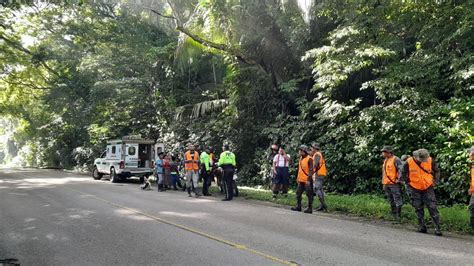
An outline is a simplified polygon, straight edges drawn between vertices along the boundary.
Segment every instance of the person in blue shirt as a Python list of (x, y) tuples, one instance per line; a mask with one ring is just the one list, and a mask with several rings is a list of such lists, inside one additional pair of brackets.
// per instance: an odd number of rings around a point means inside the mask
[(164, 191), (163, 180), (164, 182), (164, 177), (163, 160), (164, 154), (165, 153), (161, 152), (158, 154), (158, 158), (155, 162), (155, 166), (156, 180), (159, 192)]

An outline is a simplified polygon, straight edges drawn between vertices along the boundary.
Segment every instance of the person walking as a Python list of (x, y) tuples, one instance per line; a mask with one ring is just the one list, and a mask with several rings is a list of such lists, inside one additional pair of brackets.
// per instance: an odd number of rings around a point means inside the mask
[(472, 146), (469, 151), (470, 155), (471, 164), (470, 175), (471, 176), (470, 183), (469, 195), (471, 196), (470, 199), (469, 205), (470, 215), (470, 225), (472, 230), (474, 230), (474, 146)]
[(327, 175), (326, 163), (319, 144), (313, 143), (311, 149), (311, 153), (313, 160), (313, 177), (312, 175), (314, 186), (314, 191), (318, 198), (320, 202), (320, 206), (315, 211), (327, 211), (327, 206), (325, 200), (325, 196), (323, 188), (324, 181)]
[(391, 207), (391, 212), (394, 217), (399, 220), (401, 217), (401, 212), (403, 204), (402, 191), (399, 176), (402, 165), (403, 164), (401, 159), (394, 155), (392, 148), (389, 146), (384, 146), (382, 150), (381, 150), (384, 161), (382, 167), (382, 179), (383, 189), (386, 195), (388, 201)]
[(309, 153), (307, 145), (301, 145), (299, 148), (299, 156), (300, 156), (298, 169), (297, 180), (297, 188), (296, 192), (297, 206), (290, 209), (296, 211), (302, 211), (302, 195), (304, 191), (306, 191), (306, 195), (308, 199), (308, 206), (304, 212), (307, 213), (312, 213), (312, 206), (314, 194), (313, 187), (313, 178), (312, 180), (313, 172), (313, 161), (312, 157), (307, 153)]
[(236, 158), (235, 153), (231, 152), (228, 144), (223, 144), (223, 151), (220, 155), (218, 165), (222, 169), (223, 175), (223, 181), (224, 185), (223, 185), (225, 196), (224, 201), (229, 201), (233, 199), (234, 193), (234, 189), (233, 184), (234, 186), (233, 177), (235, 172), (236, 166)]
[(158, 190), (156, 191), (160, 192), (163, 191), (164, 187), (163, 186), (164, 177), (163, 172), (164, 174), (163, 165), (163, 159), (164, 153), (162, 152), (160, 152), (156, 161), (155, 162), (155, 169), (156, 179)]
[(185, 154), (184, 159), (185, 170), (186, 178), (186, 184), (187, 188), (188, 196), (191, 197), (191, 191), (195, 192), (194, 193), (196, 198), (202, 196), (199, 192), (199, 188), (198, 184), (199, 178), (199, 156), (197, 151), (195, 151), (195, 147), (193, 144), (189, 144), (188, 149)]
[(208, 191), (211, 181), (211, 158), (209, 154), (210, 153), (210, 149), (209, 147), (204, 151), (202, 152), (200, 156), (201, 174), (203, 181), (203, 186), (202, 191), (204, 196), (211, 196), (211, 195)]
[(273, 168), (272, 166), (274, 178), (272, 179), (273, 187), (273, 199), (276, 199), (281, 190), (282, 195), (286, 197), (288, 192), (289, 182), (289, 166), (291, 161), (290, 157), (281, 146), (278, 154), (274, 156), (273, 163)]
[(437, 164), (426, 149), (420, 149), (413, 152), (413, 157), (407, 159), (402, 168), (401, 175), (401, 179), (407, 184), (407, 188), (411, 197), (412, 204), (415, 209), (416, 215), (418, 219), (418, 232), (423, 233), (427, 233), (427, 229), (424, 220), (424, 207), (426, 206), (432, 219), (435, 229), (435, 235), (442, 236), (440, 225), (440, 218), (437, 206), (437, 202), (434, 189), (440, 180), (440, 171)]

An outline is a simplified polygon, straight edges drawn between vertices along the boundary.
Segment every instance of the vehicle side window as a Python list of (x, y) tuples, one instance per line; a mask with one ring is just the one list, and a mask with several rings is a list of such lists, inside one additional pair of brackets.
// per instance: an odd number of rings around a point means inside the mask
[(112, 154), (115, 154), (116, 152), (116, 146), (112, 146)]
[(106, 151), (104, 151), (101, 156), (100, 158), (105, 158), (106, 156)]
[(136, 151), (135, 147), (129, 147), (128, 150), (128, 154), (131, 155), (135, 155)]

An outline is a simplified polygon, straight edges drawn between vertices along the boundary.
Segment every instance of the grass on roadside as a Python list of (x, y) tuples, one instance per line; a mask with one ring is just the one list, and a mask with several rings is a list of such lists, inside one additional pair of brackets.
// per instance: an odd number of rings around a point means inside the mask
[[(375, 195), (343, 195), (327, 193), (326, 198), (329, 212), (335, 212), (364, 217), (380, 219), (389, 221), (393, 221), (389, 206), (386, 200), (382, 197)], [(467, 233), (468, 232), (473, 233), (470, 228), (469, 223), (469, 213), (467, 205), (456, 205), (451, 207), (439, 206), (439, 210), (441, 218), (442, 227), (444, 231), (459, 232)], [(271, 191), (267, 190), (244, 187), (239, 187), (240, 197), (248, 199), (263, 201), (270, 201), (278, 204), (292, 206), (296, 205), (296, 194), (291, 190), (286, 198), (280, 195), (276, 200), (272, 200), (272, 195)], [(401, 224), (417, 224), (414, 208), (405, 202), (402, 212)], [(425, 208), (425, 217), (427, 224), (431, 224), (428, 212)], [(316, 196), (314, 206), (317, 207), (319, 203)], [(303, 195), (303, 207), (306, 203), (305, 195)], [(212, 187), (211, 190), (217, 193), (217, 187)]]

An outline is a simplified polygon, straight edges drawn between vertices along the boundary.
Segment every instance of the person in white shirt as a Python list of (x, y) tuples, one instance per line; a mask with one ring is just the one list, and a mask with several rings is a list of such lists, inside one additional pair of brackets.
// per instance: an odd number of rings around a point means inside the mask
[(272, 170), (273, 168), (274, 177), (272, 181), (273, 185), (272, 189), (273, 191), (273, 199), (275, 199), (281, 190), (282, 195), (286, 197), (288, 192), (289, 182), (289, 167), (291, 160), (290, 156), (287, 154), (283, 148), (280, 148), (278, 154), (275, 155), (273, 159), (273, 165)]

